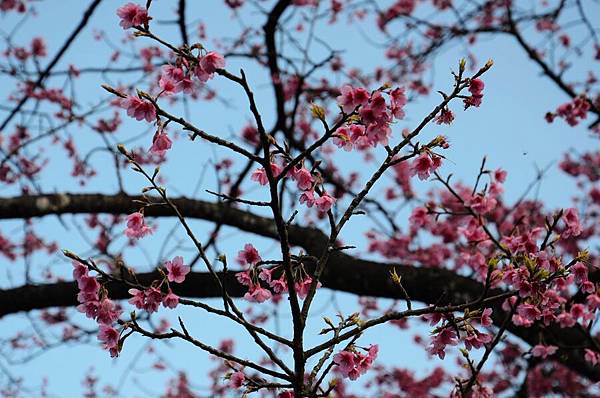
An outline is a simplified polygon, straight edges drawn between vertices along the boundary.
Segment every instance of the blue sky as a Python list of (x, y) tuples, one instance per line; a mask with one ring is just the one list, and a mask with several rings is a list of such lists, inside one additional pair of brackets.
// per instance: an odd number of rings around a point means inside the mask
[[(508, 200), (518, 198), (536, 175), (536, 169), (552, 165), (537, 192), (550, 207), (569, 207), (577, 189), (573, 181), (558, 170), (557, 165), (565, 151), (582, 152), (598, 145), (583, 126), (569, 128), (561, 120), (549, 125), (544, 120), (543, 115), (568, 99), (540, 74), (537, 66), (532, 64), (509, 36), (480, 41), (471, 50), (483, 64), (489, 57), (494, 60), (494, 67), (485, 77), (485, 98), (481, 108), (462, 112), (458, 103), (454, 108), (457, 118), (451, 127), (432, 125), (424, 129), (422, 142), (441, 134), (448, 136), (451, 144), (441, 173), (469, 182), (473, 182), (483, 156), (487, 156), (489, 168), (501, 167), (509, 172), (505, 187)], [(0, 357), (0, 364), (16, 376), (24, 376), (31, 386), (38, 384), (47, 376), (55, 396), (80, 396), (82, 375), (92, 366), (101, 378), (100, 384), (118, 385), (125, 369), (131, 369), (122, 389), (122, 397), (141, 397), (150, 395), (147, 391), (162, 392), (167, 375), (150, 371), (151, 362), (143, 360), (131, 365), (147, 341), (135, 336), (130, 338), (120, 358), (113, 360), (97, 346), (94, 337), (88, 345), (62, 346), (51, 350), (22, 365), (10, 365)], [(178, 139), (169, 155), (169, 162), (161, 170), (167, 181), (171, 194), (193, 195), (196, 185), (214, 187), (214, 177), (202, 170), (222, 152), (212, 153), (210, 147)], [(44, 36), (51, 56), (76, 23), (88, 1), (65, 0), (60, 2), (41, 2), (34, 5), (40, 14), (18, 31), (14, 41), (25, 45), (33, 36)], [(242, 93), (229, 82), (216, 79), (212, 85), (238, 108), (227, 108), (217, 101), (192, 103), (189, 120), (209, 132), (226, 135), (239, 131), (250, 119)], [(118, 44), (123, 36), (114, 11), (123, 2), (111, 0), (102, 3), (90, 23), (91, 28), (79, 37), (57, 69), (65, 69), (72, 62), (80, 67), (105, 65), (108, 52), (106, 46), (93, 40), (93, 29), (104, 29), (113, 42)], [(317, 27), (317, 35), (332, 47), (346, 49), (345, 60), (348, 65), (369, 68), (382, 63), (381, 50), (365, 44), (365, 36), (377, 41), (377, 33), (343, 23), (333, 27)], [(400, 331), (393, 327), (383, 327), (365, 334), (361, 341), (365, 345), (376, 341), (382, 346), (380, 362), (408, 364), (419, 372), (430, 370), (441, 362), (428, 360), (422, 350), (412, 343), (413, 332)], [(46, 192), (63, 191), (113, 192), (117, 189), (109, 156), (99, 153), (94, 160), (102, 166), (96, 179), (83, 188), (63, 175), (72, 166), (55, 156), (44, 175), (42, 186)], [(205, 342), (217, 344), (223, 336), (231, 336), (238, 341), (236, 353), (252, 358), (257, 353), (250, 340), (230, 323), (185, 309), (175, 312), (185, 318), (191, 332)], [(185, 343), (156, 344), (156, 348), (175, 368), (188, 370), (195, 386), (207, 387), (206, 371), (215, 365), (204, 353), (191, 349)], [(189, 2), (188, 11), (190, 21), (201, 20), (206, 23), (209, 38), (229, 35), (236, 22), (219, 1)], [(57, 240), (60, 247), (76, 252), (88, 248), (71, 223), (83, 224), (82, 217), (65, 216), (69, 229), (55, 217), (35, 221), (35, 229)], [(307, 333), (309, 343), (317, 340), (313, 337), (322, 326), (318, 319), (324, 315), (332, 316), (339, 309), (349, 313), (356, 310), (356, 296), (322, 290), (314, 307), (314, 314)], [(236, 71), (243, 66), (257, 94), (259, 104), (268, 125), (273, 121), (271, 94), (267, 74), (240, 59), (228, 59), (228, 69)], [(445, 51), (435, 59), (433, 80), (435, 89), (449, 88), (452, 82), (450, 72), (465, 53), (460, 45)], [(159, 252), (150, 249), (161, 244), (166, 233), (174, 224), (174, 220), (163, 220), (158, 233), (144, 241), (145, 250), (127, 249), (126, 258), (132, 263), (155, 264), (160, 261)], [(238, 235), (228, 228), (220, 242), (220, 248), (231, 257), (251, 238), (264, 256), (277, 253), (273, 241)], [(439, 100), (432, 95), (408, 106), (406, 119), (393, 129), (397, 137), (402, 128), (414, 126)], [(77, 89), (84, 103), (92, 103), (107, 95), (99, 87), (99, 76), (89, 75), (78, 80)], [(0, 264), (0, 288), (16, 285), (22, 277), (22, 264)], [(29, 329), (29, 320), (22, 315), (12, 315), (0, 320), (0, 335), (4, 337), (18, 330)], [(84, 149), (96, 147), (100, 141), (87, 127), (71, 126), (68, 131)], [(35, 258), (41, 267), (50, 266), (58, 275), (69, 275), (70, 266), (59, 254), (45, 258)], [(364, 242), (361, 221), (353, 221), (341, 236), (347, 242)], [(171, 19), (177, 2), (156, 0), (151, 14)], [(140, 176), (132, 172), (124, 172), (127, 192), (135, 195), (145, 184)], [(125, 120), (118, 137), (128, 137), (144, 132), (144, 124)], [(166, 38), (179, 41), (179, 33), (175, 25), (158, 25), (157, 30)], [(22, 222), (3, 222), (0, 229), (5, 235), (22, 230)], [(0, 26), (6, 31), (18, 21), (13, 14), (0, 16)], [(351, 165), (358, 160), (356, 155), (341, 154), (341, 164)], [(0, 94), (4, 99), (8, 94), (7, 79), (0, 76)], [(431, 189), (433, 182), (415, 182), (416, 189), (422, 192)], [(207, 230), (208, 223), (196, 221), (191, 223), (199, 233)], [(583, 71), (595, 68), (588, 56), (581, 61)], [(88, 328), (95, 326), (92, 321), (79, 317), (77, 323)], [(261, 16), (253, 13), (248, 23), (261, 23)], [(280, 318), (283, 330), (290, 319), (286, 312)], [(177, 243), (171, 242), (166, 251), (170, 255), (176, 251)], [(15, 189), (5, 188), (2, 195), (15, 195)], [(140, 142), (149, 148), (149, 136)], [(197, 197), (211, 199), (201, 190)], [(383, 184), (374, 189), (374, 196), (382, 190)], [(453, 361), (447, 359), (443, 366), (454, 366)], [(189, 258), (194, 254), (182, 249), (183, 254)], [(162, 312), (173, 320), (175, 314)], [(114, 85), (121, 79), (113, 75)], [(251, 191), (260, 198), (261, 192)]]

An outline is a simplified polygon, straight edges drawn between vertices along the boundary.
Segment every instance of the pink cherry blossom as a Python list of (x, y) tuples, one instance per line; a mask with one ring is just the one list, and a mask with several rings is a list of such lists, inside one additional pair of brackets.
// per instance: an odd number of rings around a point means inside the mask
[[(304, 279), (299, 282), (298, 281), (295, 285), (296, 292), (299, 298), (304, 299), (307, 297), (309, 290), (313, 280), (310, 276), (306, 276)], [(317, 282), (317, 288), (321, 288), (321, 282)]]
[(364, 123), (367, 125), (375, 124), (376, 125), (384, 125), (390, 122), (391, 117), (388, 111), (386, 103), (384, 98), (379, 91), (376, 91), (371, 97), (368, 103), (361, 108), (359, 113)]
[(304, 191), (300, 196), (299, 200), (300, 204), (306, 204), (306, 206), (310, 208), (311, 207), (315, 204), (316, 200), (314, 196), (314, 192), (312, 191)]
[(262, 260), (256, 248), (251, 244), (245, 244), (243, 250), (240, 250), (236, 258), (237, 262), (242, 265), (255, 265)]
[(552, 345), (548, 345), (538, 344), (533, 347), (531, 352), (534, 357), (539, 357), (544, 359), (548, 356), (550, 356), (554, 354), (558, 349), (558, 347)]
[(115, 329), (109, 325), (100, 325), (99, 329), (98, 338), (104, 345), (105, 349), (109, 349), (114, 348), (118, 346), (119, 338), (119, 332)]
[(287, 292), (288, 290), (288, 286), (283, 275), (282, 276), (282, 277), (278, 279), (273, 279), (269, 284), (269, 285), (275, 293), (279, 293), (278, 294)]
[(252, 285), (249, 290), (244, 296), (245, 299), (251, 302), (262, 303), (270, 299), (271, 299), (272, 295), (270, 291), (264, 288), (259, 285)]
[(422, 152), (412, 163), (411, 168), (411, 176), (418, 175), (419, 179), (424, 180), (429, 179), (430, 174), (440, 167), (441, 163), (441, 158), (435, 155), (431, 155), (426, 152)]
[(329, 211), (336, 200), (331, 196), (326, 193), (314, 201), (315, 206), (322, 212), (325, 212)]
[(353, 144), (350, 136), (348, 127), (343, 126), (337, 130), (333, 139), (333, 143), (340, 148), (344, 149), (346, 151), (351, 151), (353, 147)]
[(148, 312), (148, 313), (152, 313), (157, 311), (162, 301), (162, 294), (160, 290), (155, 287), (150, 287), (144, 291), (145, 300), (144, 303), (144, 310)]
[(201, 57), (199, 63), (204, 72), (210, 75), (214, 73), (218, 69), (223, 69), (225, 66), (225, 60), (223, 56), (213, 51), (210, 51), (205, 55)]
[(298, 188), (303, 191), (311, 189), (314, 180), (310, 171), (303, 167), (293, 173), (293, 179), (296, 180)]
[[(264, 168), (259, 168), (252, 173), (251, 178), (252, 180), (257, 182), (261, 185), (267, 185), (269, 182), (267, 173)], [(275, 163), (270, 163), (271, 170), (274, 177), (276, 177), (280, 174), (282, 170), (281, 166), (280, 166)]]
[(480, 79), (472, 79), (470, 82), (468, 89), (473, 95), (481, 95), (485, 86), (484, 82)]
[(81, 293), (88, 295), (96, 295), (100, 287), (100, 285), (95, 277), (84, 275), (77, 280), (79, 289)]
[(229, 380), (230, 381), (230, 385), (234, 388), (241, 388), (245, 380), (245, 376), (243, 372), (239, 371), (232, 373)]
[(128, 29), (135, 26), (141, 26), (148, 23), (150, 19), (147, 12), (147, 9), (137, 4), (133, 3), (128, 3), (117, 9), (117, 14), (121, 20), (119, 24), (123, 29)]
[(85, 301), (81, 303), (81, 304), (77, 306), (77, 310), (80, 312), (85, 314), (87, 318), (95, 319), (97, 315), (98, 311), (99, 302), (97, 301)]
[(337, 102), (342, 108), (343, 112), (350, 113), (354, 111), (356, 107), (366, 104), (369, 98), (369, 93), (363, 88), (354, 88), (349, 85), (345, 85), (340, 88), (341, 95), (337, 97)]
[(138, 239), (143, 237), (152, 232), (151, 228), (145, 224), (144, 218), (143, 214), (139, 212), (131, 213), (127, 218), (127, 227), (125, 231), (126, 237)]
[(573, 274), (575, 278), (575, 282), (579, 284), (581, 284), (587, 281), (588, 279), (588, 270), (587, 266), (583, 263), (581, 262), (577, 262), (571, 267), (571, 271)]
[(567, 238), (573, 236), (577, 236), (581, 234), (582, 228), (579, 222), (579, 218), (577, 212), (577, 210), (573, 208), (568, 208), (563, 214), (562, 218), (567, 228), (562, 232), (561, 237)]
[(240, 284), (244, 285), (249, 287), (253, 285), (254, 283), (250, 275), (250, 270), (246, 271), (239, 272), (235, 274), (236, 278)]
[(403, 119), (405, 115), (403, 108), (407, 104), (407, 99), (403, 88), (396, 88), (390, 93), (391, 101), (391, 111), (393, 116), (397, 119)]
[(477, 107), (481, 106), (483, 95), (484, 82), (479, 79), (474, 79), (470, 81), (468, 89), (472, 95), (464, 99), (465, 108), (472, 106)]
[(354, 363), (355, 356), (353, 352), (347, 351), (341, 351), (334, 356), (333, 359), (339, 369), (342, 373), (347, 375), (355, 366), (355, 361)]
[(587, 349), (584, 349), (585, 354), (584, 355), (585, 360), (591, 364), (593, 366), (600, 364), (600, 353), (594, 351), (590, 349), (586, 348)]
[(179, 297), (173, 293), (171, 289), (169, 289), (167, 294), (163, 297), (162, 302), (163, 306), (167, 308), (173, 309), (176, 308), (179, 303)]
[(43, 38), (39, 37), (36, 37), (32, 39), (31, 44), (31, 52), (33, 56), (38, 57), (45, 57), (47, 54), (47, 50), (45, 42)]
[(480, 322), (482, 326), (486, 327), (491, 326), (493, 322), (491, 316), (492, 312), (492, 308), (487, 308), (485, 309), (484, 309), (481, 315)]
[(570, 126), (575, 126), (579, 124), (582, 120), (587, 118), (587, 114), (591, 107), (590, 103), (588, 101), (585, 97), (576, 97), (573, 101), (560, 105), (556, 110), (554, 114), (550, 112), (546, 114), (546, 118), (547, 122), (552, 123), (555, 117), (559, 117), (564, 119)]
[(127, 110), (128, 116), (132, 117), (139, 121), (144, 119), (148, 122), (151, 122), (156, 119), (156, 110), (153, 104), (148, 101), (146, 101), (134, 96), (128, 96), (120, 101), (120, 106)]
[(369, 347), (366, 355), (355, 351), (344, 350), (334, 355), (333, 360), (337, 366), (338, 370), (343, 376), (348, 378), (351, 380), (355, 380), (369, 370), (378, 354), (378, 345), (373, 345)]
[(72, 273), (73, 277), (76, 281), (78, 281), (84, 276), (88, 276), (88, 268), (83, 264), (78, 261), (73, 260), (72, 263), (73, 269)]
[(171, 282), (178, 283), (182, 283), (185, 279), (186, 275), (190, 272), (190, 267), (184, 264), (183, 257), (179, 256), (175, 256), (172, 261), (166, 261), (164, 265), (168, 272), (167, 279)]
[(435, 123), (439, 125), (444, 124), (450, 125), (453, 121), (454, 120), (454, 116), (453, 112), (449, 109), (448, 108), (444, 108), (436, 118)]
[(168, 135), (163, 131), (158, 131), (154, 136), (152, 145), (149, 152), (155, 153), (162, 156), (166, 153), (166, 151), (170, 149), (172, 145), (172, 142)]
[(465, 348), (468, 350), (474, 349), (472, 348), (478, 349), (482, 348), (486, 344), (492, 341), (492, 335), (486, 333), (482, 333), (474, 329), (473, 333), (469, 333), (464, 339)]
[(128, 300), (129, 303), (133, 305), (137, 308), (139, 309), (143, 309), (145, 304), (145, 296), (144, 291), (133, 288), (128, 290), (128, 293), (132, 295), (133, 297)]
[(105, 298), (99, 303), (96, 317), (97, 323), (103, 324), (110, 325), (118, 319), (122, 312), (118, 306), (114, 302), (107, 298)]

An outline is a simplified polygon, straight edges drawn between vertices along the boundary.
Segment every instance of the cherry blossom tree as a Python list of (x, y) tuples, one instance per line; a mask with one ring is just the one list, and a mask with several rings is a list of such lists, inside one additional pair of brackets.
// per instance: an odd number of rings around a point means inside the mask
[[(0, 0), (3, 50), (0, 65), (3, 101), (0, 107), (0, 180), (5, 192), (0, 198), (0, 249), (4, 262), (0, 289), (1, 359), (0, 397), (51, 396), (54, 382), (17, 378), (10, 367), (30, 363), (56, 348), (87, 343), (120, 362), (139, 341), (147, 343), (130, 363), (153, 363), (150, 374), (170, 371), (173, 376), (155, 395), (169, 398), (200, 397), (196, 372), (177, 361), (178, 349), (200, 351), (211, 369), (202, 378), (210, 396), (307, 397), (485, 397), (600, 396), (600, 335), (596, 322), (600, 301), (600, 259), (596, 247), (600, 224), (600, 151), (574, 153), (564, 146), (555, 170), (577, 183), (570, 203), (558, 208), (534, 193), (549, 171), (541, 170), (523, 194), (507, 192), (508, 167), (477, 158), (472, 183), (460, 181), (445, 169), (452, 160), (452, 135), (440, 135), (461, 119), (476, 129), (484, 128), (471, 121), (499, 89), (516, 95), (531, 88), (510, 84), (492, 90), (488, 80), (495, 68), (493, 60), (478, 60), (477, 47), (507, 38), (513, 51), (524, 54), (546, 87), (534, 96), (552, 101), (551, 107), (531, 116), (572, 136), (587, 135), (593, 143), (600, 133), (600, 91), (594, 70), (600, 60), (600, 4), (595, 0), (231, 0), (207, 2), (167, 1), (126, 2), (88, 1), (79, 20), (58, 23), (64, 42), (50, 42), (54, 34), (36, 29), (45, 1)], [(427, 374), (417, 374), (400, 347), (394, 361), (384, 360), (380, 330), (410, 335), (429, 363)], [(122, 383), (102, 380), (101, 371), (81, 372), (86, 397), (134, 395)], [(211, 35), (205, 7), (217, 9), (228, 19), (227, 34)], [(358, 304), (319, 308), (330, 292), (348, 292)], [(369, 50), (359, 48), (360, 67), (348, 66), (358, 44), (342, 36), (358, 28)], [(227, 325), (216, 344), (203, 337), (214, 318)], [(463, 55), (441, 69), (433, 69), (446, 50), (460, 46)], [(176, 342), (170, 359), (161, 357), (153, 347)], [(76, 47), (84, 34), (93, 35), (94, 47)], [(94, 52), (93, 65), (85, 61), (85, 51)], [(417, 103), (429, 110), (423, 114), (412, 109)], [(16, 329), (7, 325), (16, 319), (24, 319)], [(97, 17), (104, 7), (110, 17)], [(498, 108), (498, 118), (511, 118)]]

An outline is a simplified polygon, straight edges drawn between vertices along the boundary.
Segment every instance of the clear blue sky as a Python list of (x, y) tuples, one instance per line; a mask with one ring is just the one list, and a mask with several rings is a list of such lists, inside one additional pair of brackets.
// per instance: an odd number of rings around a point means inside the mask
[[(484, 103), (480, 109), (464, 112), (454, 106), (457, 117), (452, 127), (432, 125), (423, 132), (423, 142), (439, 134), (447, 135), (452, 145), (442, 170), (468, 182), (473, 181), (483, 156), (488, 156), (488, 167), (501, 167), (508, 171), (505, 197), (515, 199), (535, 177), (537, 169), (552, 164), (550, 171), (537, 191), (550, 207), (569, 207), (577, 187), (557, 169), (557, 163), (567, 149), (580, 152), (596, 146), (598, 141), (590, 138), (584, 126), (569, 128), (560, 120), (549, 126), (542, 115), (568, 99), (541, 76), (537, 67), (530, 63), (509, 37), (496, 37), (492, 40), (480, 41), (472, 51), (482, 63), (490, 57), (495, 61), (494, 69), (487, 74)], [(14, 376), (24, 376), (30, 385), (39, 385), (45, 376), (50, 380), (49, 389), (57, 396), (81, 396), (81, 381), (88, 368), (93, 367), (101, 385), (117, 386), (126, 369), (130, 371), (121, 391), (121, 397), (142, 397), (163, 391), (165, 379), (173, 374), (151, 372), (152, 361), (142, 360), (131, 366), (146, 339), (131, 337), (119, 359), (113, 360), (98, 347), (94, 337), (88, 345), (79, 344), (52, 349), (22, 365), (10, 365), (0, 356), (0, 365), (9, 369)], [(172, 194), (193, 195), (197, 181), (201, 182), (200, 198), (209, 198), (202, 189), (214, 187), (214, 178), (201, 170), (216, 157), (209, 147), (179, 139), (169, 154), (169, 162), (162, 170)], [(28, 21), (15, 37), (15, 43), (26, 45), (33, 36), (44, 36), (51, 56), (78, 21), (87, 1), (66, 0), (58, 2), (46, 1), (34, 4), (39, 13), (34, 21)], [(104, 44), (93, 41), (93, 29), (103, 29), (117, 45), (123, 36), (115, 14), (116, 8), (124, 2), (109, 0), (102, 2), (85, 33), (80, 36), (56, 69), (64, 69), (72, 62), (79, 67), (105, 65), (109, 51)], [(215, 79), (213, 86), (239, 108), (228, 109), (217, 101), (194, 103), (190, 109), (190, 120), (207, 131), (226, 135), (239, 131), (250, 119), (241, 92), (229, 83)], [(419, 372), (430, 370), (441, 362), (428, 360), (421, 349), (411, 343), (414, 332), (400, 331), (393, 327), (383, 327), (365, 335), (360, 341), (365, 345), (377, 341), (381, 347), (380, 362), (409, 364)], [(342, 23), (333, 28), (319, 26), (316, 31), (331, 47), (345, 49), (346, 64), (369, 68), (383, 63), (381, 52), (365, 43), (364, 34), (375, 40), (378, 34), (371, 27), (366, 34), (355, 26)], [(99, 176), (83, 189), (63, 175), (72, 165), (54, 155), (41, 183), (46, 192), (63, 191), (115, 192), (117, 188), (110, 159), (106, 154), (97, 154), (95, 162), (107, 165), (99, 170)], [(162, 311), (165, 316), (182, 315), (191, 331), (203, 341), (215, 344), (226, 335), (238, 340), (236, 353), (252, 358), (256, 351), (244, 334), (230, 323), (188, 310)], [(195, 386), (206, 387), (205, 372), (214, 365), (206, 354), (181, 343), (156, 344), (157, 351), (175, 368), (187, 370)], [(228, 35), (237, 24), (219, 1), (189, 2), (188, 13), (190, 21), (203, 20), (210, 38)], [(36, 221), (36, 230), (54, 238), (61, 247), (77, 252), (88, 248), (74, 226), (74, 222), (83, 225), (82, 217), (65, 216), (66, 224), (54, 217)], [(322, 290), (314, 307), (313, 320), (306, 334), (309, 343), (317, 340), (310, 337), (323, 326), (318, 319), (323, 315), (332, 316), (339, 308), (348, 313), (356, 310), (356, 297)], [(257, 90), (260, 107), (268, 125), (273, 121), (271, 94), (266, 73), (231, 58), (227, 66), (233, 71), (244, 65), (251, 83)], [(136, 264), (157, 264), (160, 254), (151, 248), (159, 246), (166, 233), (174, 224), (174, 220), (163, 220), (158, 233), (144, 241), (145, 250), (127, 249), (127, 261)], [(435, 89), (447, 89), (451, 83), (450, 70), (464, 54), (462, 47), (456, 46), (437, 57), (434, 64)], [(227, 230), (219, 246), (231, 258), (250, 239), (260, 248), (263, 257), (277, 254), (272, 241), (234, 234), (232, 230)], [(434, 95), (407, 106), (407, 118), (393, 130), (397, 138), (401, 128), (413, 126), (439, 100)], [(77, 88), (83, 102), (92, 103), (106, 96), (97, 75), (89, 75), (78, 79)], [(7, 316), (0, 321), (0, 338), (4, 338), (19, 330), (31, 330), (30, 321), (35, 322), (35, 312), (29, 319), (22, 315)], [(0, 288), (17, 285), (22, 277), (23, 263), (12, 264), (5, 260), (0, 265)], [(33, 259), (36, 267), (49, 267), (58, 274), (69, 275), (70, 265), (59, 254), (46, 258), (39, 256)], [(101, 140), (86, 127), (71, 126), (68, 131), (82, 148), (94, 148)], [(156, 0), (151, 15), (164, 15), (165, 21), (173, 18), (177, 2), (172, 0)], [(344, 240), (362, 247), (364, 227), (352, 222), (343, 235)], [(119, 140), (136, 135), (144, 131), (144, 125), (126, 120), (119, 133)], [(136, 173), (124, 172), (128, 193), (135, 194), (146, 184)], [(179, 41), (179, 33), (175, 25), (161, 25), (156, 28), (164, 37)], [(19, 222), (3, 222), (0, 227), (3, 234), (19, 234), (23, 227)], [(7, 32), (17, 21), (14, 14), (0, 16), (0, 29)], [(0, 76), (0, 96), (5, 99), (11, 86)], [(415, 182), (416, 189), (423, 191), (431, 189), (433, 182)], [(79, 317), (78, 324), (91, 329), (95, 326), (92, 321)], [(192, 222), (198, 232), (207, 230), (208, 223)], [(357, 160), (356, 155), (342, 155), (349, 166)], [(282, 306), (281, 325), (291, 320)], [(584, 69), (594, 69), (588, 57), (582, 61)], [(176, 244), (171, 242), (165, 256), (175, 253)], [(261, 15), (253, 15), (248, 21), (261, 24)], [(139, 144), (149, 147), (151, 138), (147, 135)], [(3, 189), (2, 195), (16, 194), (15, 189)], [(122, 77), (112, 75), (113, 83), (117, 85)], [(50, 336), (58, 332), (50, 329), (42, 331)], [(194, 254), (190, 251), (180, 251), (188, 258)], [(454, 366), (452, 360), (447, 359), (444, 366)], [(195, 27), (189, 30), (195, 40)], [(57, 150), (49, 147), (47, 153)]]

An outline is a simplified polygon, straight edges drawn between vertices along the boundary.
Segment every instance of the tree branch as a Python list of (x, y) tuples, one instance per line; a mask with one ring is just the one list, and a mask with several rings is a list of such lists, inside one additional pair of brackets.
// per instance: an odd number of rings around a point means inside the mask
[[(485, 288), (478, 282), (442, 268), (423, 268), (410, 265), (375, 262), (354, 257), (341, 252), (335, 252), (331, 256), (321, 278), (324, 287), (361, 296), (400, 299), (404, 298), (403, 292), (394, 284), (389, 276), (391, 271), (395, 269), (412, 301), (442, 305), (451, 303), (455, 305), (477, 300)], [(89, 194), (54, 194), (50, 195), (25, 196), (0, 199), (0, 219), (23, 219), (48, 215), (101, 213), (116, 214), (126, 214), (138, 210), (135, 200), (141, 200), (140, 196)], [(29, 285), (0, 291), (0, 317), (19, 312), (52, 307), (74, 306), (78, 304), (76, 299), (77, 287), (74, 282), (58, 282), (53, 284)], [(173, 202), (184, 216), (220, 223), (266, 237), (277, 238), (278, 234), (273, 220), (221, 204), (185, 198), (173, 198)], [(522, 328), (510, 323), (507, 330), (531, 345), (537, 344), (541, 334), (546, 343), (564, 347), (579, 347), (587, 338), (584, 331), (576, 328), (541, 327)], [(208, 273), (189, 273), (184, 283), (174, 287), (175, 293), (185, 297), (221, 297), (221, 291)], [(293, 245), (302, 247), (309, 255), (320, 254), (327, 242), (326, 234), (315, 228), (289, 225), (289, 241)], [(557, 356), (565, 365), (594, 381), (600, 381), (600, 368), (591, 366), (584, 360), (583, 350), (563, 348)], [(234, 278), (234, 272), (230, 271), (223, 277), (231, 297), (241, 297), (246, 290)], [(145, 208), (146, 217), (168, 217), (175, 216), (168, 206), (155, 205)], [(108, 283), (111, 299), (129, 299), (126, 286)], [(493, 307), (493, 319), (496, 325), (501, 325), (506, 314), (497, 302)], [(160, 277), (156, 273), (137, 274), (140, 283), (148, 283)], [(492, 289), (487, 293), (491, 296), (503, 293), (497, 289)], [(310, 272), (315, 264), (307, 264)]]

